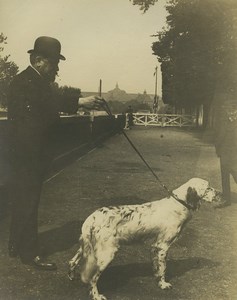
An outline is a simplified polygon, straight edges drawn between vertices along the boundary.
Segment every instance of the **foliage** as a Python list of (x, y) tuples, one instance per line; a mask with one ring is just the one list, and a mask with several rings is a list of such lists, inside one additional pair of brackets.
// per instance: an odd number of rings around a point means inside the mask
[(216, 86), (221, 83), (226, 84), (232, 82), (232, 87), (236, 85), (236, 63), (233, 68), (233, 63), (237, 62), (236, 57), (237, 50), (236, 25), (236, 4), (234, 0), (169, 0), (166, 8), (168, 12), (167, 21), (168, 27), (157, 33), (158, 41), (153, 43), (152, 47), (154, 54), (158, 56), (158, 60), (161, 62), (163, 99), (165, 103), (170, 103), (176, 106), (184, 107), (197, 105), (201, 103), (209, 104), (213, 96)]
[(138, 97), (135, 99), (129, 100), (131, 101), (126, 102), (126, 111), (129, 105), (130, 106), (131, 106), (134, 112), (136, 112), (140, 110), (148, 110), (150, 111), (151, 109), (149, 105), (148, 104), (148, 103), (141, 101), (139, 101), (139, 94)]
[(72, 87), (70, 86), (59, 86), (55, 81), (52, 85), (52, 88), (55, 95), (61, 95), (65, 96), (69, 98), (78, 98), (82, 96), (81, 93), (81, 89)]
[(133, 110), (133, 112), (136, 112), (140, 110), (148, 110), (150, 111), (151, 109), (148, 103), (146, 103), (142, 102), (137, 99), (133, 99), (125, 102), (115, 101), (108, 101), (108, 104), (113, 114), (117, 114), (126, 113), (128, 106), (131, 106)]
[(120, 114), (125, 112), (125, 104), (119, 101), (113, 101), (109, 100), (108, 103), (109, 106), (112, 113), (115, 114)]
[(158, 0), (129, 0), (133, 2), (133, 5), (137, 5), (140, 6), (140, 10), (141, 10), (145, 13), (149, 8), (150, 6), (156, 4), (154, 3), (158, 2)]
[(6, 38), (2, 32), (0, 35), (0, 84), (0, 107), (4, 107), (4, 109), (7, 105), (7, 92), (9, 84), (13, 78), (17, 73), (19, 68), (18, 67), (14, 62), (10, 61), (9, 60), (10, 55), (2, 56), (2, 54), (4, 50), (4, 44), (7, 44), (7, 36)]

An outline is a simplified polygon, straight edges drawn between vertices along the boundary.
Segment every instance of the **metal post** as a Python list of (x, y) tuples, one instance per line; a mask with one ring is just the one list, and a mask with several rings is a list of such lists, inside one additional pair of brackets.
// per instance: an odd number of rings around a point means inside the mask
[(158, 103), (157, 88), (157, 73), (158, 67), (156, 66), (154, 75), (155, 77), (155, 93), (154, 100), (153, 109), (154, 113), (157, 113), (158, 111)]
[(99, 92), (99, 96), (102, 97), (102, 80), (100, 79)]

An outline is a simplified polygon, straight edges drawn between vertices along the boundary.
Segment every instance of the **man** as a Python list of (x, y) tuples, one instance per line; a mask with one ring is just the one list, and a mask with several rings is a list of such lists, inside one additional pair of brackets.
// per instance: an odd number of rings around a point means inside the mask
[(237, 184), (237, 100), (234, 95), (235, 95), (234, 91), (231, 88), (225, 95), (222, 99), (222, 103), (219, 107), (216, 115), (215, 124), (215, 146), (217, 155), (220, 159), (221, 178), (222, 182), (223, 202), (217, 205), (216, 208), (222, 208), (231, 205), (231, 196), (230, 177), (231, 174)]
[(100, 99), (94, 96), (85, 98), (75, 99), (66, 99), (53, 96), (51, 89), (51, 83), (53, 83), (59, 69), (58, 65), (60, 60), (65, 60), (65, 58), (61, 53), (61, 45), (58, 40), (50, 37), (43, 36), (35, 40), (34, 49), (29, 50), (31, 66), (16, 76), (10, 86), (9, 92), (8, 105), (9, 143), (9, 156), (13, 175), (11, 185), (12, 219), (10, 228), (9, 249), (10, 258), (20, 256), (22, 262), (46, 270), (55, 270), (57, 266), (53, 263), (44, 261), (40, 255), (38, 241), (38, 227), (37, 220), (40, 195), (45, 174), (54, 155), (47, 148), (48, 143), (52, 138), (60, 120), (59, 115), (61, 111), (72, 113), (77, 111), (79, 106), (84, 106), (88, 109), (96, 109), (101, 103)]
[(133, 110), (131, 106), (132, 105), (129, 105), (127, 110), (126, 112), (128, 117), (128, 121), (127, 128), (130, 129), (132, 128), (133, 124), (133, 118), (134, 120), (133, 114)]

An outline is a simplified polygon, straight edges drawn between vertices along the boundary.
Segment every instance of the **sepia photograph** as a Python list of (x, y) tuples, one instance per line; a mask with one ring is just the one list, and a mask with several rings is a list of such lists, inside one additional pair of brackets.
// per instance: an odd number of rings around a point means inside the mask
[(237, 0), (0, 0), (0, 300), (237, 300), (237, 38)]

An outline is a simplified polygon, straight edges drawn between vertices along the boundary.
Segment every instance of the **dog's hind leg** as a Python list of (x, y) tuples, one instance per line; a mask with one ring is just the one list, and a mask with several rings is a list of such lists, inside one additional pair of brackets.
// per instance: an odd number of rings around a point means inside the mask
[(153, 245), (152, 244), (153, 264), (153, 269), (155, 277), (158, 279), (158, 284), (161, 289), (168, 289), (172, 287), (172, 285), (168, 282), (165, 281), (166, 261), (168, 250), (170, 246), (170, 244), (162, 242), (158, 242)]
[(93, 300), (106, 300), (106, 298), (104, 295), (100, 294), (97, 287), (97, 283), (101, 274), (106, 268), (113, 259), (118, 249), (114, 244), (106, 243), (106, 245), (101, 245), (96, 249), (95, 253), (97, 261), (97, 267), (98, 267), (96, 271), (92, 277), (90, 281), (90, 296), (91, 294)]

